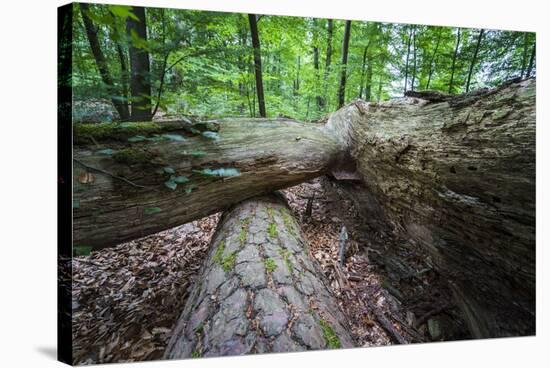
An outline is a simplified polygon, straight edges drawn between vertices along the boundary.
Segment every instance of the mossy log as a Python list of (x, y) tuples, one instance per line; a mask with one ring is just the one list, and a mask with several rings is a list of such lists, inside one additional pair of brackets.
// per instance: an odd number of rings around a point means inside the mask
[[(448, 278), (474, 337), (489, 337), (534, 334), (535, 325), (535, 79), (506, 84), (499, 88), (433, 101), (412, 97), (381, 103), (354, 102), (332, 114), (325, 125), (300, 123), (292, 120), (253, 119), (216, 121), (197, 126), (181, 123), (137, 127), (149, 131), (124, 133), (128, 127), (109, 127), (117, 133), (101, 131), (97, 134), (76, 130), (74, 154), (74, 243), (102, 247), (178, 225), (224, 209), (247, 198), (296, 184), (336, 169), (334, 176), (344, 178), (360, 178), (363, 188), (354, 194), (365, 217), (380, 231), (399, 232), (430, 251), (435, 267)], [(236, 169), (227, 172), (215, 171), (222, 168)]]
[(225, 212), (213, 237), (209, 253), (202, 267), (166, 350), (165, 357), (171, 359), (273, 352), (284, 352), (347, 347), (354, 347), (344, 315), (326, 283), (325, 277), (318, 265), (309, 254), (308, 247), (294, 218), (281, 195), (271, 194), (242, 202)]

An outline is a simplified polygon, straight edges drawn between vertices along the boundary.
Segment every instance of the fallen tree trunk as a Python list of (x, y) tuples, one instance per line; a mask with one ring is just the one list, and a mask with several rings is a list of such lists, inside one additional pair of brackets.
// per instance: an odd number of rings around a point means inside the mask
[[(535, 79), (530, 79), (491, 90), (476, 91), (458, 97), (429, 94), (382, 103), (355, 102), (332, 114), (325, 126), (282, 120), (232, 120), (192, 126), (180, 123), (111, 127), (106, 130), (78, 127), (75, 136), (75, 183), (74, 242), (101, 247), (145, 235), (219, 211), (246, 198), (299, 183), (337, 168), (336, 177), (361, 179), (365, 186), (356, 196), (365, 217), (380, 230), (401, 233), (430, 251), (435, 267), (448, 278), (475, 337), (487, 337), (534, 334), (535, 327)], [(227, 172), (240, 176), (217, 177), (220, 168), (236, 169)]]
[(175, 328), (165, 354), (165, 358), (174, 359), (207, 356), (237, 355), (251, 353), (283, 352), (345, 347), (354, 347), (344, 315), (326, 284), (323, 273), (308, 253), (308, 247), (301, 234), (299, 227), (281, 196), (273, 194), (243, 202), (224, 213), (213, 238), (210, 250)]
[(291, 186), (323, 174), (343, 156), (344, 150), (336, 138), (326, 134), (321, 125), (302, 123), (286, 119), (232, 119), (194, 124), (184, 122), (105, 124), (82, 124), (74, 126), (73, 213), (73, 244), (88, 246), (98, 249), (147, 235), (197, 219), (222, 210), (233, 204), (252, 196)]
[(358, 109), (342, 110), (332, 115), (331, 123), (348, 130), (349, 143), (363, 184), (356, 190), (348, 191), (362, 212), (363, 217), (377, 231), (391, 233), (396, 232), (428, 249), (436, 268), (447, 278), (474, 337), (488, 337), (532, 335), (535, 331), (535, 80), (527, 80), (494, 90), (473, 93), (438, 103), (417, 99), (410, 99), (397, 103), (367, 104), (358, 103)]

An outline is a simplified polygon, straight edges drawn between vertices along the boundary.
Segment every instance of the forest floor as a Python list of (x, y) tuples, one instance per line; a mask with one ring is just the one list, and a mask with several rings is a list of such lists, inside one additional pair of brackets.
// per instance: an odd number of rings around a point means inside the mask
[[(430, 264), (429, 257), (413, 244), (401, 239), (385, 238), (381, 235), (372, 234), (366, 239), (363, 219), (356, 212), (351, 201), (342, 197), (327, 178), (319, 178), (283, 191), (310, 245), (310, 251), (330, 281), (330, 285), (349, 321), (357, 347), (361, 347), (469, 338), (464, 324), (451, 301), (450, 292)], [(73, 318), (74, 362), (80, 364), (138, 361), (160, 359), (168, 342), (172, 329), (184, 307), (188, 290), (202, 263), (219, 218), (219, 213), (197, 221), (114, 247), (95, 252), (88, 256), (73, 258)], [(345, 262), (341, 267), (338, 262), (339, 240), (343, 225), (348, 235)], [(311, 216), (307, 215), (308, 200), (314, 193), (316, 198), (311, 201)]]

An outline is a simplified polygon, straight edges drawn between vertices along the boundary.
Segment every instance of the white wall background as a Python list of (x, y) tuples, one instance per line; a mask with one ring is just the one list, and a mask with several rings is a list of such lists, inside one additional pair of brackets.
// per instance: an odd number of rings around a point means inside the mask
[[(58, 0), (9, 0), (3, 2), (0, 17), (0, 172), (0, 367), (50, 367), (63, 365), (55, 361), (56, 341), (56, 189), (56, 7), (65, 3)], [(548, 211), (549, 196), (545, 188), (549, 183), (548, 159), (550, 146), (548, 98), (549, 82), (547, 75), (549, 55), (549, 9), (545, 9), (544, 1), (529, 0), (503, 1), (462, 0), (458, 1), (400, 0), (378, 1), (336, 0), (332, 1), (310, 0), (178, 0), (128, 1), (123, 0), (111, 2), (133, 5), (154, 6), (355, 19), (379, 21), (537, 31), (537, 139), (537, 206), (537, 337), (360, 349), (341, 351), (286, 354), (146, 363), (134, 366), (154, 367), (305, 367), (364, 367), (375, 368), (402, 365), (406, 367), (494, 367), (541, 366), (548, 361), (549, 334), (547, 293), (542, 292), (549, 284), (545, 266), (550, 264), (547, 251), (542, 249), (549, 240)], [(128, 364), (118, 364), (119, 368), (134, 367)]]

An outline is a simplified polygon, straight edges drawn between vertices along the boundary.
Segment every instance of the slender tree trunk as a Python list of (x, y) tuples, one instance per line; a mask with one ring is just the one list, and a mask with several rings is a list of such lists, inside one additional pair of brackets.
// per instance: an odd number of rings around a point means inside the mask
[(449, 84), (448, 93), (452, 93), (454, 80), (455, 71), (456, 63), (457, 58), (460, 44), (461, 30), (460, 28), (457, 28), (457, 33), (455, 49), (453, 54), (451, 70), (451, 75)]
[(314, 46), (313, 49), (314, 62), (314, 66), (317, 84), (316, 88), (317, 94), (315, 100), (316, 100), (317, 110), (320, 111), (323, 109), (324, 103), (323, 98), (324, 97), (319, 94), (319, 86), (321, 85), (319, 65), (319, 48), (316, 46)]
[(528, 47), (528, 33), (526, 32), (524, 33), (523, 44), (523, 49), (522, 62), (520, 78), (524, 79), (527, 66), (528, 58), (528, 51), (529, 53)]
[(365, 75), (366, 71), (366, 64), (367, 54), (370, 43), (370, 41), (365, 48), (363, 53), (362, 62), (361, 72), (360, 81), (359, 97), (361, 100), (363, 96), (364, 80)]
[(259, 36), (257, 25), (257, 18), (255, 14), (248, 14), (254, 57), (255, 72), (256, 86), (256, 90), (258, 99), (258, 103), (259, 111), (261, 117), (267, 117), (266, 112), (264, 94), (262, 73), (261, 52)]
[(343, 41), (342, 48), (342, 58), (341, 62), (342, 68), (339, 87), (338, 92), (338, 106), (339, 108), (343, 106), (345, 102), (345, 93), (347, 70), (347, 62), (348, 56), (350, 35), (351, 29), (351, 21), (346, 21)]
[(380, 75), (379, 79), (377, 95), (377, 102), (380, 102), (381, 98), (382, 88), (382, 78)]
[(117, 96), (119, 93), (116, 89), (112, 78), (109, 72), (105, 57), (101, 49), (97, 34), (98, 30), (88, 15), (90, 11), (89, 4), (83, 3), (79, 4), (86, 32), (89, 43), (98, 69), (103, 83), (107, 86), (110, 97), (113, 104), (118, 113), (121, 120), (128, 120), (128, 108), (126, 103), (125, 103)]
[(132, 12), (137, 16), (138, 20), (128, 17), (126, 23), (127, 32), (130, 39), (130, 45), (129, 49), (131, 76), (130, 86), (132, 98), (132, 105), (130, 121), (150, 121), (152, 117), (151, 114), (151, 92), (150, 69), (149, 53), (140, 45), (136, 44), (137, 39), (147, 42), (147, 30), (145, 8), (141, 7), (133, 7)]
[(129, 118), (130, 114), (129, 112), (128, 99), (129, 92), (128, 88), (129, 80), (129, 74), (127, 66), (126, 56), (122, 47), (118, 42), (116, 46), (117, 48), (117, 53), (120, 61), (121, 71), (121, 81), (123, 102), (122, 103), (122, 107), (125, 118), (120, 120), (125, 120)]
[(326, 52), (325, 67), (323, 81), (323, 88), (322, 107), (323, 111), (327, 106), (328, 82), (328, 78), (330, 71), (331, 67), (332, 51), (333, 25), (333, 20), (328, 18), (327, 23), (327, 45)]
[(431, 81), (434, 69), (434, 62), (436, 61), (436, 57), (440, 43), (441, 37), (441, 30), (439, 30), (436, 45), (429, 64), (430, 65), (429, 69), (428, 78), (425, 89), (428, 90), (430, 86)]
[(272, 194), (242, 202), (225, 212), (213, 237), (209, 252), (199, 274), (165, 352), (165, 358), (172, 359), (274, 352), (301, 351), (354, 346), (346, 319), (328, 285), (328, 281), (314, 259), (310, 256), (307, 242), (301, 235), (300, 229), (281, 195)]
[(365, 98), (363, 98), (367, 101), (371, 101), (371, 91), (372, 79), (373, 71), (372, 62), (369, 57), (368, 63), (366, 77), (365, 94)]
[(533, 44), (528, 66), (525, 78), (529, 78), (531, 76), (533, 68), (535, 62), (536, 44), (536, 40)]
[(415, 91), (415, 86), (417, 67), (417, 57), (416, 36), (416, 26), (413, 26), (413, 68), (411, 86), (411, 91)]
[(471, 61), (467, 80), (466, 87), (466, 92), (469, 92), (471, 79), (475, 65), (480, 48), (483, 35), (484, 35), (484, 29), (481, 29), (479, 33), (474, 54)]
[(407, 52), (406, 59), (405, 72), (404, 91), (404, 95), (405, 95), (407, 91), (408, 75), (409, 64), (410, 52), (411, 44), (412, 32), (412, 28), (409, 32), (409, 36), (407, 42)]

